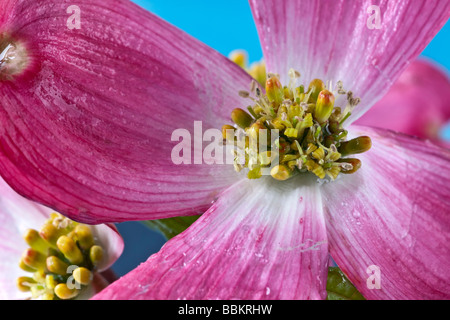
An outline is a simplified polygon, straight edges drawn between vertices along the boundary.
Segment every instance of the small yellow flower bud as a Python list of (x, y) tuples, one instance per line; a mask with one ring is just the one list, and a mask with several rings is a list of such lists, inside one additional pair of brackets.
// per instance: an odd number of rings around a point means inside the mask
[(229, 59), (244, 69), (247, 67), (247, 54), (245, 51), (241, 50), (236, 50), (232, 52), (231, 52), (229, 56)]
[(270, 102), (274, 102), (277, 106), (283, 102), (284, 98), (284, 91), (280, 81), (277, 76), (273, 76), (266, 80), (266, 93), (267, 97)]
[(266, 79), (266, 72), (265, 63), (263, 62), (256, 62), (251, 65), (249, 70), (248, 71), (248, 72), (257, 82), (263, 86), (265, 85)]
[(315, 103), (317, 100), (320, 92), (325, 89), (325, 85), (323, 81), (319, 79), (316, 79), (312, 80), (307, 91), (311, 93), (308, 102), (311, 103)]
[(275, 179), (280, 181), (284, 181), (289, 179), (292, 175), (292, 171), (290, 170), (288, 166), (284, 165), (276, 165), (271, 171), (271, 176)]
[(244, 129), (250, 126), (253, 121), (253, 119), (248, 113), (243, 110), (239, 108), (237, 108), (232, 111), (231, 116), (232, 121), (238, 125), (240, 127)]
[(73, 276), (75, 280), (79, 283), (83, 285), (88, 285), (91, 281), (92, 274), (91, 271), (86, 268), (82, 267), (79, 267), (73, 271)]
[(24, 264), (32, 268), (37, 269), (45, 268), (46, 264), (45, 259), (46, 261), (45, 256), (41, 253), (33, 249), (29, 248), (24, 253), (22, 257)]
[(55, 288), (54, 291), (56, 295), (57, 296), (61, 299), (65, 300), (74, 298), (79, 294), (79, 290), (75, 289), (77, 288), (71, 289), (69, 289), (67, 285), (63, 283), (59, 283)]
[(317, 121), (321, 124), (327, 121), (329, 118), (333, 110), (334, 106), (335, 99), (334, 94), (327, 90), (322, 90), (318, 96), (316, 107), (314, 112), (314, 116)]
[(92, 232), (89, 226), (81, 224), (80, 224), (75, 227), (74, 232), (76, 238), (78, 242), (78, 243), (82, 249), (87, 250), (93, 245), (94, 245), (94, 240)]
[(55, 256), (51, 256), (46, 259), (46, 262), (47, 268), (50, 272), (61, 275), (65, 275), (67, 274), (67, 270), (69, 266), (68, 264), (62, 261), (62, 260)]
[(338, 150), (341, 154), (344, 157), (348, 155), (355, 154), (363, 153), (367, 151), (371, 148), (372, 145), (370, 137), (366, 136), (362, 136), (345, 142), (342, 142)]
[(39, 232), (33, 229), (28, 229), (24, 235), (24, 239), (26, 242), (31, 248), (44, 254), (48, 253), (47, 252), (50, 247), (48, 243), (40, 236)]
[(61, 235), (57, 227), (56, 227), (51, 223), (46, 223), (41, 229), (39, 233), (42, 238), (46, 241), (53, 246), (55, 246), (58, 239)]
[(103, 258), (104, 252), (103, 248), (97, 245), (95, 245), (91, 247), (89, 254), (90, 259), (94, 266), (96, 266), (100, 263)]
[(62, 236), (58, 239), (56, 244), (58, 248), (70, 262), (70, 263), (75, 264), (75, 265), (80, 263), (83, 261), (83, 257), (81, 252), (74, 241), (70, 238), (66, 236)]
[(29, 266), (24, 263), (23, 259), (21, 259), (19, 263), (19, 267), (24, 271), (32, 273), (36, 271), (36, 269)]

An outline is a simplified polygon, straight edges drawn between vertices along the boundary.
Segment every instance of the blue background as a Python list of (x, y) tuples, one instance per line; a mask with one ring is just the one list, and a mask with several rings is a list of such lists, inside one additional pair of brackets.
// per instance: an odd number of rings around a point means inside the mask
[[(210, 46), (225, 55), (236, 49), (245, 49), (248, 53), (250, 62), (259, 61), (262, 57), (262, 53), (249, 5), (246, 0), (230, 0), (226, 1), (198, 0), (187, 1), (175, 0), (135, 0), (134, 2), (152, 12)], [(123, 254), (112, 268), (118, 275), (123, 275), (145, 261), (152, 254), (158, 251), (165, 241), (161, 235), (149, 229), (137, 222), (128, 222), (117, 225), (125, 241), (125, 249)], [(446, 69), (450, 71), (450, 21), (443, 28), (423, 52), (422, 56), (431, 59)], [(450, 140), (450, 124), (442, 133)]]

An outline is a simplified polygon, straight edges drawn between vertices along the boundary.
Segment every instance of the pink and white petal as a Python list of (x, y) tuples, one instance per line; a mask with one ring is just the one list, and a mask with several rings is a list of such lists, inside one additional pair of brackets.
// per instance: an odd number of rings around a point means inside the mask
[(442, 126), (450, 120), (450, 79), (441, 68), (429, 61), (421, 59), (412, 62), (390, 89), (386, 95), (379, 101), (362, 117), (355, 122), (355, 124), (361, 125), (378, 127), (430, 139), (439, 142), (439, 131)]
[(101, 272), (106, 270), (110, 268), (117, 260), (123, 252), (124, 248), (124, 242), (122, 237), (115, 226), (112, 224), (101, 224), (99, 225), (91, 226), (93, 233), (95, 241), (101, 245), (104, 251), (104, 259), (98, 266), (98, 271)]
[(194, 120), (203, 121), (203, 129), (219, 128), (229, 120), (232, 109), (248, 104), (237, 92), (250, 86), (251, 77), (222, 55), (129, 1), (117, 0), (110, 4), (100, 0), (81, 0), (76, 3), (81, 12), (81, 29), (68, 29), (67, 22), (74, 12), (65, 13), (74, 1), (25, 1), (7, 0), (0, 3), (0, 33), (7, 32), (18, 42), (22, 42), (34, 58), (33, 71), (24, 79), (19, 78), (2, 82), (0, 88), (0, 173), (13, 188), (27, 197), (53, 208), (75, 220), (90, 223), (153, 219), (204, 212), (217, 194), (235, 181), (232, 166), (186, 165), (174, 165), (171, 158), (171, 150), (179, 141), (171, 142), (172, 131), (179, 128), (189, 130), (193, 134)]
[[(450, 174), (450, 151), (418, 139), (384, 130), (361, 127), (353, 127), (355, 133), (369, 135), (374, 140), (372, 149), (359, 157), (362, 161), (362, 168), (355, 174), (343, 177), (334, 183), (324, 185), (323, 190), (328, 236), (330, 244), (330, 253), (338, 265), (363, 295), (369, 299), (450, 299), (450, 277), (447, 269), (450, 264), (450, 189), (448, 181)], [(368, 271), (369, 266), (379, 267), (381, 289), (369, 289), (368, 280), (375, 285), (375, 268)]]
[(26, 296), (17, 289), (16, 280), (19, 276), (23, 276), (24, 272), (19, 267), (19, 262), (22, 255), (27, 246), (21, 235), (29, 228), (37, 228), (42, 225), (49, 216), (52, 211), (49, 209), (32, 202), (20, 196), (13, 190), (0, 177), (0, 276), (0, 300), (19, 299)]
[[(362, 102), (354, 111), (348, 123), (356, 120), (384, 95), (411, 60), (418, 56), (428, 43), (450, 17), (450, 1), (432, 0), (407, 0), (395, 1), (381, 0), (377, 1), (367, 0), (346, 1), (298, 0), (279, 1), (275, 0), (250, 0), (253, 13), (259, 33), (268, 71), (278, 73), (285, 79), (290, 68), (298, 70), (307, 82), (315, 78), (336, 82), (342, 79), (345, 89), (353, 91), (355, 95), (362, 98)], [(375, 5), (379, 8), (381, 19), (380, 29), (371, 28), (373, 21)]]
[(306, 177), (298, 177), (289, 182), (280, 183), (269, 177), (255, 181), (246, 179), (235, 184), (221, 194), (219, 198), (206, 213), (184, 232), (171, 240), (158, 252), (137, 268), (108, 287), (93, 299), (321, 299), (326, 297), (326, 281), (328, 261), (327, 240), (323, 216), (319, 185)]

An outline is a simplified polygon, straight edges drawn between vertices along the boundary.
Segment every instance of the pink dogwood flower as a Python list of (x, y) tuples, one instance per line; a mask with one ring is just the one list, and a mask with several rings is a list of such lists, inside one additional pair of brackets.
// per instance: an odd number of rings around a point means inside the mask
[[(187, 230), (167, 243), (159, 253), (97, 295), (100, 299), (324, 299), (329, 253), (362, 294), (370, 299), (449, 298), (449, 193), (450, 152), (427, 142), (385, 130), (354, 126), (349, 127), (349, 136), (369, 135), (372, 139), (373, 149), (360, 157), (363, 165), (359, 171), (329, 183), (318, 183), (314, 175), (302, 174), (283, 182), (267, 177), (251, 181), (228, 165), (175, 165), (172, 161), (172, 132), (179, 128), (192, 128), (194, 121), (203, 121), (203, 128), (218, 128), (227, 121), (233, 108), (247, 106), (249, 100), (237, 94), (253, 81), (241, 68), (210, 48), (151, 14), (126, 1), (77, 1), (80, 12), (80, 29), (66, 27), (68, 1), (36, 1), (7, 0), (0, 3), (0, 47), (3, 52), (0, 74), (0, 174), (15, 190), (76, 220), (91, 223), (164, 218), (205, 213)], [(417, 56), (450, 16), (450, 1), (377, 1), (381, 16), (380, 29), (368, 24), (373, 1), (266, 1), (250, 1), (268, 70), (280, 74), (283, 84), (290, 68), (301, 71), (302, 78), (341, 81), (362, 100), (346, 121), (347, 125), (359, 118), (385, 93), (411, 60)], [(381, 288), (373, 288), (368, 283), (375, 265), (381, 276)]]
[[(361, 125), (380, 127), (435, 141), (444, 144), (442, 140), (439, 136), (440, 129), (450, 120), (450, 80), (446, 73), (440, 68), (431, 62), (424, 59), (420, 59), (412, 62), (396, 81), (385, 96), (379, 101), (366, 113), (354, 123)], [(390, 113), (390, 117), (385, 116)]]
[[(0, 178), (0, 226), (1, 230), (0, 237), (0, 282), (1, 286), (0, 293), (0, 300), (6, 300), (31, 298), (32, 294), (28, 291), (24, 292), (19, 291), (17, 287), (17, 281), (19, 277), (29, 277), (33, 278), (33, 274), (25, 271), (18, 267), (25, 249), (26, 250), (28, 246), (23, 237), (26, 232), (31, 229), (39, 230), (50, 217), (53, 212), (50, 208), (45, 207), (22, 197), (13, 190)], [(123, 240), (115, 227), (111, 225), (100, 224), (102, 225), (92, 226), (92, 231), (96, 238), (96, 242), (104, 249), (103, 258), (93, 274), (93, 278), (88, 287), (87, 285), (77, 298), (84, 299), (88, 299), (106, 287), (109, 283), (109, 279), (105, 279), (102, 273), (110, 268), (122, 253), (124, 246)], [(40, 293), (36, 291), (32, 290), (33, 294)], [(46, 290), (41, 289), (42, 292)]]

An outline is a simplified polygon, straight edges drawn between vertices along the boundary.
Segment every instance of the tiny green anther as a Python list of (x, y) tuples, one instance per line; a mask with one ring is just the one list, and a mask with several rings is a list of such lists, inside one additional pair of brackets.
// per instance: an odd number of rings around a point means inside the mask
[(267, 97), (270, 102), (274, 102), (277, 106), (283, 102), (284, 98), (284, 91), (282, 86), (278, 77), (273, 75), (273, 76), (267, 79), (266, 82), (266, 93)]
[(323, 81), (319, 79), (313, 79), (309, 85), (308, 91), (310, 94), (308, 102), (313, 103), (315, 103), (316, 102), (321, 91), (325, 89), (325, 85)]
[(74, 232), (77, 241), (81, 249), (88, 250), (93, 244), (94, 246), (94, 240), (93, 235), (91, 229), (86, 225), (80, 224), (75, 227)]
[(92, 278), (92, 274), (91, 271), (86, 268), (82, 267), (79, 267), (73, 271), (73, 276), (75, 280), (76, 281), (82, 285), (89, 285), (89, 282), (90, 284)]
[(83, 260), (83, 256), (80, 250), (77, 246), (73, 239), (70, 238), (66, 236), (62, 236), (58, 239), (56, 244), (58, 248), (64, 255), (69, 261), (71, 263), (76, 265), (82, 262)]
[(308, 160), (305, 164), (305, 165), (308, 170), (309, 171), (313, 173), (318, 177), (321, 179), (324, 179), (326, 175), (326, 174), (322, 166), (321, 166), (314, 161), (312, 160)]
[(27, 292), (30, 291), (32, 286), (36, 284), (36, 282), (33, 278), (29, 277), (18, 277), (16, 281), (18, 289), (23, 292)]
[(48, 250), (50, 247), (49, 243), (47, 242), (40, 236), (39, 232), (33, 229), (28, 229), (24, 235), (24, 239), (26, 242), (31, 248), (44, 254), (46, 254)]
[(46, 256), (41, 253), (40, 252), (30, 248), (25, 250), (22, 257), (24, 264), (32, 268), (37, 269), (45, 268), (46, 264), (45, 260)]
[(327, 90), (322, 90), (318, 95), (316, 107), (314, 113), (315, 119), (321, 124), (325, 123), (329, 118), (332, 113), (334, 106), (335, 98), (332, 92), (331, 92)]
[(341, 154), (344, 157), (348, 155), (364, 153), (370, 149), (372, 145), (370, 137), (366, 136), (362, 136), (348, 141), (342, 142), (338, 150)]
[(247, 175), (248, 179), (257, 179), (261, 178), (262, 174), (261, 169), (260, 167), (256, 167), (249, 171)]
[(289, 179), (292, 175), (292, 171), (290, 170), (288, 166), (284, 165), (278, 165), (271, 169), (271, 176), (275, 179), (280, 181), (284, 181)]
[(335, 180), (339, 174), (341, 170), (340, 171), (340, 167), (336, 166), (332, 166), (329, 170), (326, 171), (326, 175), (327, 175), (333, 180)]
[(71, 289), (69, 289), (67, 285), (63, 283), (59, 283), (55, 288), (54, 291), (57, 297), (61, 299), (66, 300), (74, 298), (79, 294), (79, 290), (75, 289), (77, 288)]
[(69, 266), (68, 264), (62, 261), (62, 260), (55, 256), (51, 256), (46, 259), (46, 265), (48, 270), (53, 273), (61, 275), (65, 275), (67, 274), (67, 270)]
[(252, 124), (253, 120), (253, 119), (248, 113), (243, 110), (239, 108), (237, 108), (232, 111), (231, 116), (232, 121), (238, 125), (240, 127), (244, 129), (248, 127)]
[(296, 138), (298, 137), (298, 130), (294, 128), (288, 128), (285, 130), (285, 134), (287, 137)]
[(310, 127), (313, 125), (313, 121), (312, 114), (308, 113), (302, 121), (297, 124), (296, 129), (300, 131)]
[(90, 259), (94, 266), (97, 266), (101, 261), (103, 259), (104, 251), (102, 247), (97, 245), (95, 245), (90, 248), (89, 255)]
[(316, 150), (311, 153), (311, 154), (316, 160), (320, 160), (324, 159), (325, 155), (325, 152), (323, 148), (317, 148)]

